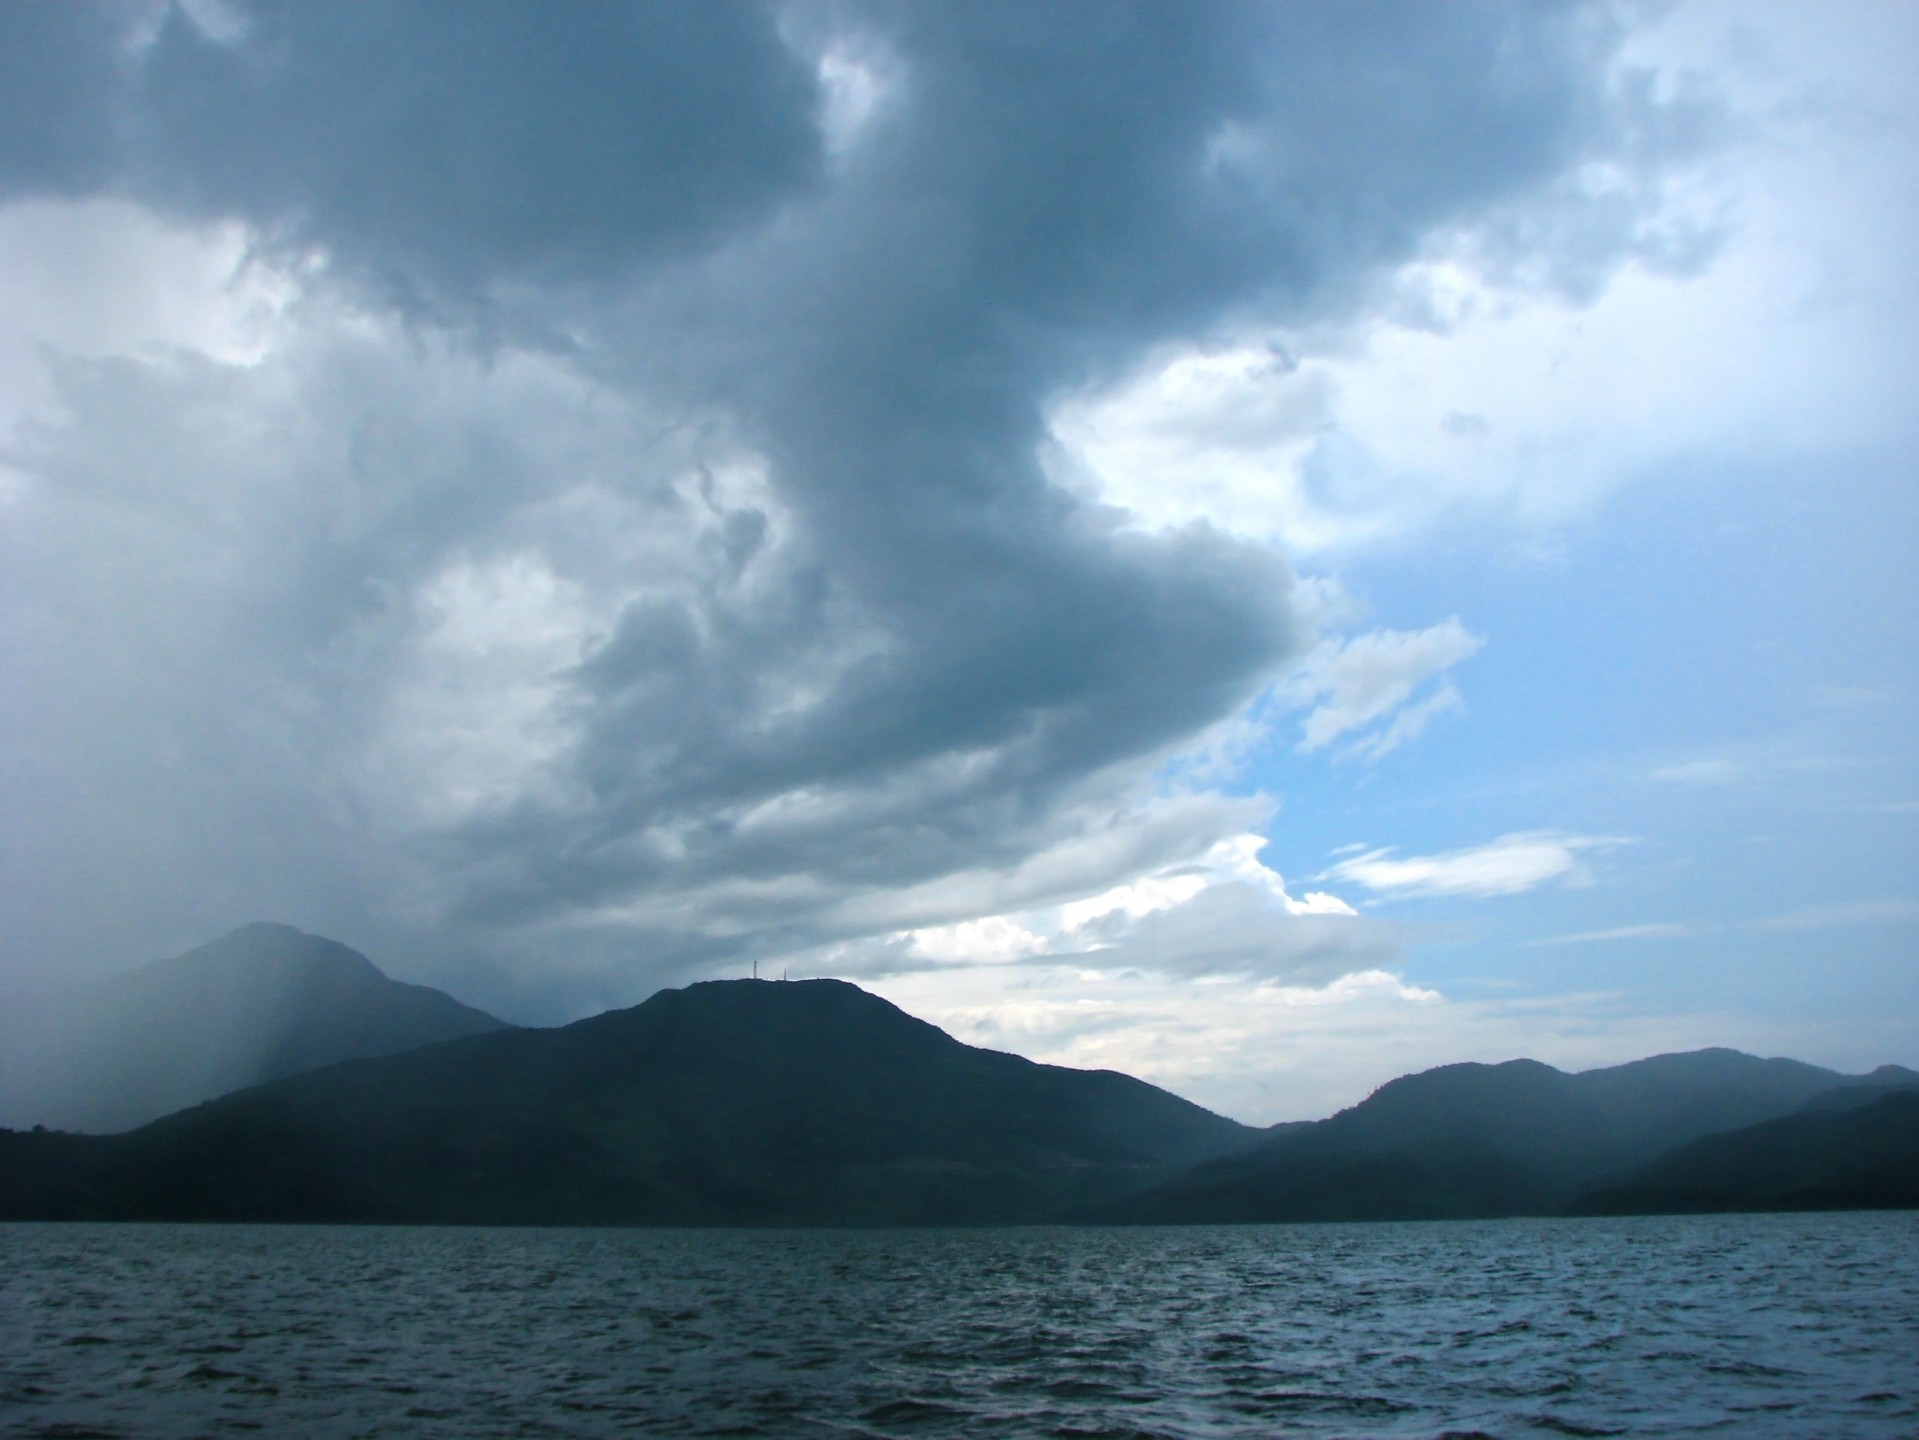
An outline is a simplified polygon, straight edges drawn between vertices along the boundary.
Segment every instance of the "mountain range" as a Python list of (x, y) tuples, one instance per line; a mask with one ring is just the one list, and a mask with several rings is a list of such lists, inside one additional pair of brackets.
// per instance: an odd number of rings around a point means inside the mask
[(1013, 1222), (1055, 1215), (1157, 1182), (1245, 1143), (1248, 1129), (1129, 1076), (1052, 1067), (964, 1044), (848, 983), (717, 981), (659, 993), (643, 1004), (551, 1030), (505, 1030), (284, 1079), (175, 1114), (124, 1136), (9, 1135), (0, 1146), (0, 1214), (58, 1214), (104, 1218), (277, 1219), (510, 1224), (896, 1224)]
[[(163, 1116), (124, 1135), (0, 1131), (0, 1217), (520, 1224), (842, 1224), (1161, 1223), (1432, 1218), (1672, 1210), (1919, 1206), (1919, 1073), (1888, 1065), (1864, 1077), (1711, 1049), (1570, 1075), (1534, 1061), (1449, 1066), (1396, 1080), (1331, 1119), (1256, 1130), (1123, 1074), (1053, 1067), (967, 1045), (844, 981), (707, 981), (558, 1029), (515, 1029), (419, 987), (396, 986), (355, 953), (282, 927), (251, 927), (132, 979), (164, 992), (164, 979), (263, 988), (250, 969), (337, 977), (314, 988), (313, 1034), (302, 1032), (300, 1005), (255, 1007), (275, 1041), (242, 1047), (255, 1065), (321, 1064)], [(414, 1048), (332, 1062), (343, 1044), (387, 1044), (396, 993), (454, 1034)], [(150, 1016), (156, 1032), (191, 1010), (183, 983)], [(155, 1033), (136, 1054), (164, 1057), (186, 1042)], [(209, 1002), (232, 1028), (245, 1006), (219, 995)]]
[[(1390, 1081), (1362, 1103), (1321, 1122), (1288, 1128), (1240, 1151), (1101, 1209), (1095, 1219), (1180, 1223), (1485, 1217), (1592, 1209), (1655, 1208), (1659, 1184), (1643, 1173), (1674, 1151), (1710, 1136), (1750, 1135), (1753, 1127), (1795, 1116), (1807, 1133), (1840, 1133), (1849, 1100), (1869, 1100), (1888, 1090), (1919, 1089), (1919, 1073), (1891, 1065), (1859, 1078), (1786, 1059), (1760, 1059), (1727, 1049), (1707, 1049), (1570, 1075), (1532, 1060), (1448, 1066)], [(1764, 1208), (1772, 1193), (1762, 1185), (1749, 1191), (1733, 1186), (1713, 1208)], [(1887, 1203), (1919, 1203), (1919, 1163), (1906, 1172), (1912, 1199)], [(1611, 1199), (1595, 1198), (1608, 1185)]]

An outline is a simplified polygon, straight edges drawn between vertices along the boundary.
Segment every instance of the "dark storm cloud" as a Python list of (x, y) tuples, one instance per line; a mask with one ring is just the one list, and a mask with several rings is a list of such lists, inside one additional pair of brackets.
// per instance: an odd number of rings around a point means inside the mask
[[(698, 466), (752, 456), (764, 485), (671, 499), (643, 444), (590, 476), (475, 422), (443, 444), (408, 418), (413, 393), (316, 382), (341, 427), (286, 463), (311, 486), (251, 535), (288, 623), (251, 649), (206, 650), (197, 669), (212, 696), (222, 666), (290, 665), (289, 646), (351, 678), (280, 715), (276, 754), (306, 755), (383, 721), (345, 705), (399, 674), (413, 633), (378, 616), (472, 557), (535, 549), (561, 579), (611, 600), (575, 660), (551, 671), (568, 740), (543, 766), (551, 784), (396, 838), (353, 834), (354, 807), (314, 801), (358, 861), (360, 907), (391, 913), (389, 885), (456, 926), (456, 948), (485, 950), (517, 927), (587, 925), (568, 944), (648, 953), (673, 966), (858, 936), (849, 897), (1019, 862), (1126, 816), (1153, 764), (1253, 697), (1303, 644), (1281, 558), (1203, 527), (1149, 536), (1049, 485), (1039, 459), (1050, 403), (1123, 372), (1156, 345), (1245, 323), (1338, 320), (1435, 233), (1514, 206), (1631, 138), (1606, 76), (1617, 36), (1604, 12), (1554, 5), (1019, 4), (791, 5), (261, 4), (202, 25), (184, 13), (8, 6), (14, 64), (34, 83), (0, 102), (69, 148), (0, 147), (0, 179), (14, 195), (112, 192), (178, 215), (244, 220), (269, 253), (316, 249), (409, 315), (478, 314), (521, 347), (568, 336), (562, 360), (593, 394), (641, 397)], [(829, 146), (820, 52), (868, 66), (872, 113)], [(69, 408), (79, 427), (109, 387), (81, 385)], [(587, 519), (560, 504), (584, 486), (601, 498)], [(571, 423), (564, 404), (535, 417), (558, 433)]]
[[(1579, 13), (1240, 6), (1013, 6), (857, 9), (892, 84), (835, 185), (708, 279), (636, 312), (675, 338), (674, 364), (711, 365), (745, 435), (770, 457), (830, 591), (876, 646), (820, 705), (771, 730), (727, 709), (713, 677), (763, 673), (767, 648), (745, 637), (735, 664), (694, 643), (688, 615), (647, 601), (579, 679), (594, 702), (586, 750), (610, 810), (636, 819), (818, 785), (865, 786), (959, 754), (981, 758), (957, 796), (929, 783), (910, 812), (842, 837), (826, 870), (853, 861), (870, 883), (913, 877), (1023, 835), (1005, 800), (1039, 804), (1083, 776), (1189, 736), (1248, 697), (1295, 645), (1284, 566), (1271, 553), (1201, 529), (1159, 539), (1122, 534), (1049, 487), (1036, 460), (1050, 400), (1135, 360), (1145, 346), (1254, 312), (1297, 320), (1340, 306), (1438, 226), (1528, 188), (1600, 138), (1602, 27)], [(629, 764), (680, 725), (663, 774)], [(751, 325), (746, 352), (685, 339), (736, 328)], [(734, 866), (753, 854), (727, 840), (718, 851)]]
[(126, 16), (107, 7), (60, 4), (14, 4), (0, 7), (0, 193), (84, 194), (109, 182), (119, 165), (114, 127), (124, 81), (115, 48)]
[(765, 7), (686, 0), (546, 6), (507, 0), (398, 0), (339, 6), (302, 0), (257, 0), (199, 23), (183, 8), (42, 5), (8, 6), (4, 24), (21, 87), (5, 103), (23, 119), (0, 159), (0, 176), (15, 188), (66, 193), (99, 183), (187, 214), (247, 216), (276, 244), (317, 245), (406, 295), (445, 299), (505, 274), (588, 274), (710, 242), (818, 175), (814, 71), (782, 44)]

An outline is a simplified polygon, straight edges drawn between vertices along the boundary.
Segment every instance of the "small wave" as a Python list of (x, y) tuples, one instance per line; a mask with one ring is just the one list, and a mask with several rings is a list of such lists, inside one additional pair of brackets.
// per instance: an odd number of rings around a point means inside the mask
[(882, 1402), (859, 1413), (859, 1419), (870, 1424), (880, 1425), (921, 1424), (929, 1420), (953, 1418), (970, 1418), (973, 1412), (970, 1408), (941, 1402), (906, 1397)]
[(1357, 1415), (1379, 1415), (1403, 1413), (1415, 1410), (1417, 1406), (1376, 1395), (1353, 1395), (1331, 1392), (1280, 1390), (1259, 1393), (1238, 1398), (1234, 1408), (1259, 1408), (1280, 1411), (1309, 1411)]
[(1798, 1373), (1791, 1369), (1759, 1362), (1735, 1360), (1710, 1362), (1703, 1368), (1710, 1373), (1725, 1375), (1773, 1378), (1792, 1377)]
[(1534, 1426), (1560, 1434), (1578, 1437), (1601, 1437), (1628, 1434), (1626, 1427), (1603, 1426), (1550, 1414), (1542, 1414), (1530, 1418)]

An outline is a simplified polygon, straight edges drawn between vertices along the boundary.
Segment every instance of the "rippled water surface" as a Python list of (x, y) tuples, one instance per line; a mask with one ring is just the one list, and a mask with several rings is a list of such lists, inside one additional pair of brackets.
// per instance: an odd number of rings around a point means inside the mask
[(1889, 1437), (1919, 1434), (1919, 1214), (1182, 1229), (816, 1232), (543, 1231), (151, 1226), (0, 1226), (0, 1434), (15, 1436), (179, 1436), (255, 1431), (301, 1436), (735, 1435), (1156, 1437), (1654, 1435)]

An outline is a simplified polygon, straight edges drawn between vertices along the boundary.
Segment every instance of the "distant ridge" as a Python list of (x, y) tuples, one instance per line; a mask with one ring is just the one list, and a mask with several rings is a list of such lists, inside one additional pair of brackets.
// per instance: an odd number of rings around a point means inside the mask
[(1057, 1068), (964, 1044), (843, 981), (738, 981), (663, 991), (640, 1005), (552, 1030), (507, 1030), (395, 1056), (347, 1063), (226, 1097), (119, 1137), (0, 1135), (0, 1216), (38, 1217), (579, 1224), (894, 1224), (1003, 1223), (1051, 1219), (1094, 1200), (1141, 1188), (1245, 1144), (1261, 1134), (1124, 1074)]
[(1321, 1123), (1289, 1127), (1261, 1144), (1093, 1212), (1085, 1218), (1160, 1223), (1461, 1218), (1561, 1213), (1602, 1185), (1623, 1180), (1664, 1153), (1704, 1137), (1780, 1119), (1821, 1103), (1844, 1105), (1858, 1091), (1868, 1101), (1914, 1074), (1892, 1066), (1855, 1078), (1792, 1060), (1761, 1059), (1726, 1049), (1707, 1049), (1571, 1075), (1532, 1060), (1448, 1066), (1391, 1081), (1361, 1103)]
[(224, 1093), (347, 1059), (381, 1055), (503, 1028), (503, 1022), (431, 988), (393, 981), (357, 950), (282, 924), (254, 923), (185, 953), (88, 985), (7, 997), (0, 1004), (0, 1124), (101, 1132), (124, 1130)]

